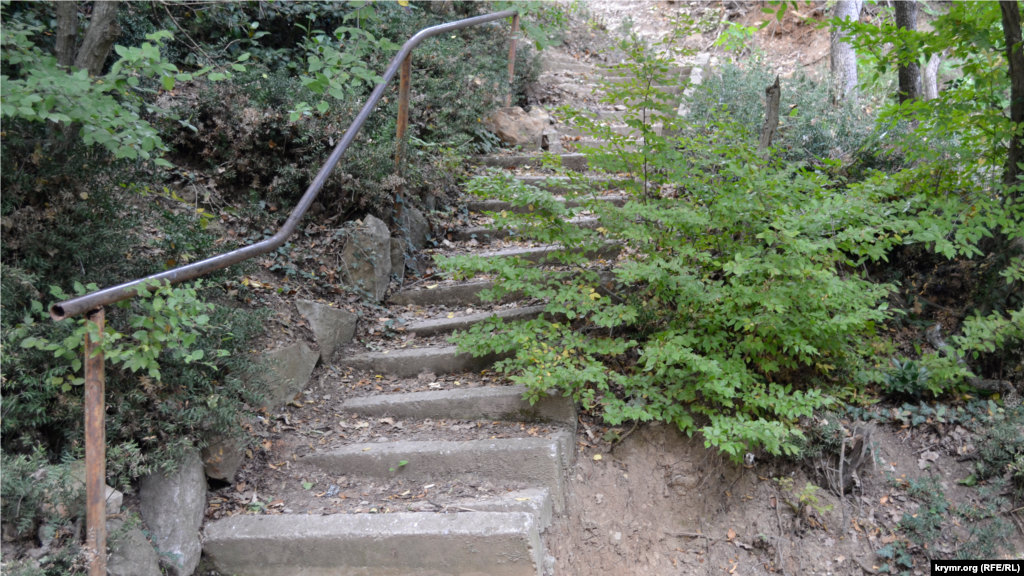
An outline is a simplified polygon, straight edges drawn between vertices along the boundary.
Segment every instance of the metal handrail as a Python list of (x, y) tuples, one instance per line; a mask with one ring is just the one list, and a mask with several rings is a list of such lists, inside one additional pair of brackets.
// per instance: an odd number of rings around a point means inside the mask
[[(405, 150), (404, 141), (408, 123), (409, 91), (411, 76), (411, 58), (413, 49), (428, 37), (506, 18), (513, 17), (509, 67), (510, 85), (513, 78), (515, 49), (519, 17), (517, 10), (507, 10), (422, 29), (406, 42), (392, 60), (371, 95), (313, 180), (283, 226), (272, 237), (248, 246), (190, 264), (67, 300), (50, 307), (50, 315), (56, 321), (83, 314), (98, 328), (96, 341), (92, 340), (91, 332), (85, 336), (85, 392), (86, 527), (87, 547), (97, 552), (89, 565), (89, 576), (106, 576), (106, 549), (104, 359), (102, 348), (105, 318), (103, 306), (136, 296), (139, 285), (153, 280), (173, 284), (195, 278), (269, 252), (283, 245), (294, 231), (335, 167), (377, 105), (389, 83), (400, 69), (399, 106), (396, 136), (398, 143), (395, 161), (397, 171), (402, 171)], [(400, 189), (396, 195), (395, 215), (400, 216), (404, 191)], [(505, 103), (510, 106), (511, 94)]]
[[(199, 277), (269, 252), (283, 245), (295, 230), (299, 222), (315, 199), (329, 175), (373, 111), (388, 85), (401, 67), (408, 71), (408, 66), (402, 67), (406, 60), (411, 57), (412, 50), (425, 39), (443, 33), (510, 17), (514, 17), (513, 28), (518, 24), (518, 13), (513, 9), (430, 27), (423, 29), (407, 41), (389, 64), (378, 85), (314, 179), (285, 223), (271, 238), (216, 256), (146, 277), (107, 288), (55, 304), (49, 310), (52, 318), (57, 321), (76, 316), (134, 296), (139, 285), (152, 280), (165, 281), (173, 284)], [(407, 118), (399, 118), (400, 132), (404, 132)], [(408, 89), (408, 78), (403, 74), (403, 86)], [(510, 56), (514, 58), (514, 38)], [(406, 98), (405, 113), (409, 109)], [(511, 75), (513, 61), (509, 63)]]

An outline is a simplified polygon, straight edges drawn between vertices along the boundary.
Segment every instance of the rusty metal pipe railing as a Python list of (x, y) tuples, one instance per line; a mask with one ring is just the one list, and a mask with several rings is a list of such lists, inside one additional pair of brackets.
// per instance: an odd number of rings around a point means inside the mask
[[(405, 153), (405, 134), (408, 124), (409, 93), (412, 50), (425, 39), (440, 34), (506, 18), (513, 17), (513, 36), (518, 28), (519, 18), (516, 10), (507, 10), (423, 29), (406, 42), (389, 64), (371, 95), (315, 177), (281, 229), (269, 239), (204, 260), (81, 296), (51, 306), (50, 315), (56, 321), (84, 314), (100, 328), (95, 342), (88, 334), (85, 339), (85, 381), (86, 509), (87, 545), (95, 554), (89, 566), (89, 576), (106, 576), (105, 445), (104, 404), (104, 360), (102, 342), (105, 319), (103, 306), (136, 296), (139, 285), (153, 280), (173, 284), (199, 277), (269, 252), (283, 245), (294, 231), (335, 167), (377, 105), (394, 76), (401, 68), (396, 168), (401, 171)], [(511, 85), (514, 71), (515, 41), (513, 37), (510, 50), (509, 79)], [(396, 215), (400, 215), (404, 202), (400, 190), (396, 202)]]
[(392, 60), (382, 76), (382, 81), (375, 89), (306, 191), (282, 228), (271, 238), (239, 249), (137, 280), (107, 288), (53, 305), (50, 309), (50, 315), (55, 320), (61, 320), (91, 311), (102, 306), (136, 296), (136, 289), (141, 283), (153, 280), (177, 283), (199, 277), (269, 252), (283, 245), (313, 202), (333, 169), (349, 147), (383, 95), (385, 90), (413, 49), (427, 38), (440, 34), (506, 18), (518, 16), (516, 10), (507, 10), (423, 29), (407, 41)]

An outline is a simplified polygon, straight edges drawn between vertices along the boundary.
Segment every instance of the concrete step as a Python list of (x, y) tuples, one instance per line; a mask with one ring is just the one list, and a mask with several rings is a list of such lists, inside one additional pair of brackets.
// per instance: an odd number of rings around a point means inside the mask
[[(329, 474), (366, 478), (400, 478), (415, 482), (427, 482), (445, 479), (470, 477), (481, 480), (507, 482), (525, 482), (531, 486), (548, 488), (551, 493), (555, 512), (560, 513), (564, 506), (564, 475), (566, 467), (571, 463), (572, 433), (564, 432), (553, 438), (519, 438), (461, 441), (400, 441), (380, 443), (352, 444), (327, 452), (313, 453), (300, 459), (301, 463), (311, 465)], [(396, 467), (403, 460), (406, 464)]]
[(442, 318), (422, 320), (405, 325), (405, 333), (414, 333), (420, 337), (452, 332), (468, 330), (473, 325), (484, 321), (492, 317), (498, 317), (507, 320), (527, 320), (535, 318), (543, 312), (545, 305), (506, 309), (495, 312), (485, 312), (450, 318)]
[[(472, 159), (477, 163), (484, 166), (506, 168), (514, 168), (531, 167), (538, 168), (542, 166), (543, 157), (539, 155), (510, 155), (506, 156), (478, 156)], [(585, 172), (588, 168), (588, 164), (586, 155), (580, 154), (561, 154), (562, 167), (568, 170), (579, 172)]]
[[(529, 176), (517, 176), (516, 178), (525, 184), (557, 194), (567, 192), (571, 179), (567, 176), (533, 175)], [(590, 191), (595, 192), (605, 191), (615, 189), (620, 189), (632, 181), (612, 178), (606, 178), (588, 177), (589, 183), (588, 187)]]
[(523, 399), (527, 388), (518, 385), (481, 388), (417, 392), (401, 394), (384, 394), (348, 399), (342, 405), (342, 412), (357, 413), (364, 417), (381, 417), (390, 416), (401, 419), (443, 419), (474, 420), (478, 419), (561, 423), (576, 428), (576, 408), (571, 398), (558, 395), (545, 396), (534, 405)]
[(410, 510), (416, 512), (457, 512), (461, 513), (486, 512), (522, 512), (532, 514), (536, 521), (538, 530), (543, 533), (550, 525), (553, 516), (551, 492), (546, 488), (529, 488), (504, 493), (495, 498), (482, 499), (478, 498), (467, 498), (456, 500), (442, 508), (427, 501), (420, 501), (410, 505)]
[[(467, 209), (471, 212), (483, 213), (484, 212), (491, 212), (512, 211), (518, 213), (526, 213), (530, 211), (528, 207), (513, 207), (510, 202), (502, 200), (480, 200), (467, 202)], [(598, 201), (609, 202), (617, 206), (623, 206), (630, 197), (622, 195), (605, 195), (592, 198)], [(582, 202), (578, 199), (570, 199), (566, 201), (566, 207), (573, 208), (581, 206)], [(625, 183), (625, 181), (620, 181), (620, 183)]]
[(443, 374), (463, 372), (477, 372), (488, 368), (504, 356), (496, 354), (475, 357), (467, 353), (459, 353), (456, 346), (410, 348), (353, 355), (346, 358), (342, 364), (355, 369), (383, 375), (392, 375), (402, 378), (412, 377), (424, 372)]
[(478, 512), (451, 514), (406, 513), (313, 516), (309, 515), (238, 515), (209, 523), (205, 529), (203, 551), (220, 574), (244, 576), (332, 576), (341, 574), (364, 576), (394, 576), (402, 574), (486, 574), (494, 576), (541, 576), (543, 552), (536, 517), (530, 512)]
[[(457, 230), (449, 233), (446, 236), (453, 241), (466, 241), (475, 238), (481, 241), (486, 241), (505, 238), (511, 235), (515, 231), (508, 229), (495, 229), (483, 227), (475, 227)], [(595, 229), (599, 224), (599, 219), (591, 217), (571, 218), (570, 223), (585, 229)]]
[[(563, 126), (559, 128), (561, 134), (569, 136), (580, 136), (589, 137), (590, 134), (575, 126)], [(611, 126), (610, 127), (614, 133), (626, 136), (639, 133), (635, 128), (624, 124)], [(657, 123), (652, 125), (655, 133), (659, 135), (662, 134), (663, 124)]]
[[(559, 263), (554, 257), (564, 249), (558, 246), (542, 246), (544, 247), (514, 248), (480, 253), (475, 255), (488, 259), (499, 258), (510, 258), (517, 257), (534, 264), (545, 264), (554, 265)], [(615, 259), (621, 250), (621, 245), (609, 243), (600, 248), (587, 252), (587, 257), (592, 260), (598, 259), (611, 260)]]
[(417, 290), (405, 290), (392, 294), (387, 302), (397, 305), (410, 305), (421, 306), (432, 305), (456, 307), (476, 306), (482, 303), (479, 297), (479, 292), (491, 288), (493, 284), (489, 281), (480, 281), (455, 284), (437, 285), (435, 289), (425, 288)]

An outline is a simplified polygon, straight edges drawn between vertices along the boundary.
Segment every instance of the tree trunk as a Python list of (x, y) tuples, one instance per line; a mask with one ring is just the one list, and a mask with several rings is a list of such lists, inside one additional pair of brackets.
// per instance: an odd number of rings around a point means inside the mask
[(765, 89), (766, 97), (766, 109), (764, 125), (761, 132), (758, 150), (759, 154), (764, 154), (770, 146), (777, 129), (779, 121), (779, 112), (781, 89), (779, 81), (779, 76), (777, 76), (773, 85), (770, 86)]
[(933, 54), (929, 60), (922, 73), (922, 91), (924, 100), (932, 100), (938, 98), (938, 70), (942, 59), (939, 54)]
[(115, 40), (120, 36), (121, 29), (117, 21), (117, 14), (119, 1), (115, 0), (94, 2), (91, 19), (85, 37), (73, 65), (80, 69), (87, 69), (90, 76), (98, 76), (102, 71), (103, 65)]
[[(1011, 122), (1017, 127), (1010, 141), (1006, 165), (1004, 170), (1003, 183), (1009, 187), (1017, 183), (1020, 170), (1017, 164), (1022, 161), (1021, 126), (1024, 121), (1024, 52), (1022, 48), (1021, 16), (1018, 2), (1014, 0), (1001, 0), (1000, 5), (1006, 45), (1006, 54), (1009, 65), (1009, 73), (1011, 82), (1010, 105)], [(1019, 191), (1013, 195), (1020, 195)]]
[[(854, 48), (845, 39), (848, 34), (834, 29), (830, 36), (830, 63), (831, 71), (838, 81), (839, 89), (839, 99), (848, 98), (856, 99), (856, 91), (858, 80), (856, 54)], [(863, 0), (840, 0), (836, 3), (835, 16), (841, 19), (855, 21), (859, 20)]]
[[(900, 66), (898, 71), (899, 99), (900, 103), (920, 98), (921, 94), (919, 65), (915, 62), (909, 62)], [(911, 31), (917, 31), (917, 1), (909, 0), (894, 2), (896, 28)]]
[(55, 48), (54, 52), (60, 66), (70, 67), (74, 62), (78, 32), (78, 3), (73, 1), (58, 2), (56, 6), (56, 18), (57, 22)]

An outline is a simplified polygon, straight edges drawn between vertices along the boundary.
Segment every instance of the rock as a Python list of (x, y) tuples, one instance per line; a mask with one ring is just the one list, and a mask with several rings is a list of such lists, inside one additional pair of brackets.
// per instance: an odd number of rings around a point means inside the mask
[(269, 386), (263, 406), (269, 412), (273, 412), (293, 398), (306, 385), (321, 353), (313, 350), (302, 341), (266, 354), (266, 359), (272, 362)]
[(405, 269), (405, 255), (402, 238), (391, 238), (391, 262), (392, 272), (398, 279), (400, 283), (404, 277)]
[(139, 483), (140, 512), (148, 526), (164, 561), (168, 576), (190, 576), (199, 564), (202, 550), (199, 531), (204, 517), (207, 486), (199, 451), (195, 450), (179, 463), (177, 471), (168, 477), (159, 472), (142, 477)]
[(378, 302), (383, 299), (390, 282), (391, 266), (390, 247), (390, 233), (384, 222), (372, 216), (367, 216), (362, 224), (352, 228), (342, 254), (346, 267), (346, 281), (351, 285), (363, 291)]
[[(357, 319), (356, 315), (345, 310), (310, 301), (298, 300), (296, 306), (300, 314), (306, 319), (315, 335), (317, 342), (320, 347), (320, 358), (326, 363), (330, 363), (337, 346), (350, 342), (355, 335)], [(394, 258), (393, 246), (391, 258)], [(404, 268), (404, 259), (402, 264)]]
[[(84, 459), (72, 463), (69, 467), (69, 472), (73, 483), (72, 490), (80, 490), (80, 499), (76, 504), (76, 508), (84, 511), (86, 494), (85, 481), (86, 466)], [(106, 514), (109, 515), (119, 514), (123, 502), (123, 493), (105, 484)], [(58, 512), (63, 513), (58, 505)]]
[(404, 209), (400, 221), (401, 230), (404, 237), (408, 239), (412, 247), (417, 251), (422, 250), (428, 245), (431, 229), (428, 221), (424, 214), (419, 210), (411, 206)]
[(201, 455), (207, 477), (220, 480), (233, 481), (235, 474), (243, 461), (245, 448), (240, 440), (225, 438), (219, 435), (214, 435), (209, 438), (207, 447), (203, 449)]
[(512, 146), (520, 146), (526, 149), (537, 149), (541, 144), (541, 138), (545, 130), (551, 123), (551, 117), (540, 106), (533, 106), (529, 113), (518, 107), (499, 108), (486, 117), (483, 121), (484, 127), (494, 133), (505, 143)]
[(139, 528), (133, 528), (120, 535), (116, 534), (122, 529), (124, 521), (117, 519), (107, 521), (109, 554), (107, 560), (107, 576), (162, 576), (159, 564), (159, 558), (154, 548)]

